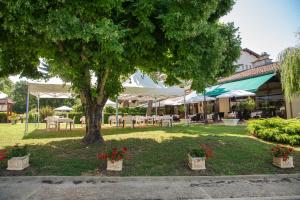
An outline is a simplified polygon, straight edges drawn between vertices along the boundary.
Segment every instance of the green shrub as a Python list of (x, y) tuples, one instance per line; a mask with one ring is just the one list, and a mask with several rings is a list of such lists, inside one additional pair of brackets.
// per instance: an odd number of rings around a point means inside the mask
[(6, 112), (0, 112), (0, 123), (7, 123), (7, 116)]
[(55, 113), (54, 112), (53, 108), (49, 107), (50, 106), (46, 106), (41, 108), (40, 109), (40, 119), (42, 119), (42, 120), (46, 118), (47, 116), (51, 116)]
[(15, 145), (15, 146), (10, 149), (9, 148), (8, 154), (8, 158), (17, 157), (22, 157), (28, 155), (29, 153), (28, 149), (26, 145), (25, 146), (21, 146)]
[(251, 120), (248, 122), (248, 126), (247, 128), (249, 132), (259, 138), (260, 138), (271, 141), (288, 144), (295, 145), (299, 145), (300, 143), (300, 120), (294, 119), (290, 119), (286, 120), (281, 118), (271, 118), (267, 119)]

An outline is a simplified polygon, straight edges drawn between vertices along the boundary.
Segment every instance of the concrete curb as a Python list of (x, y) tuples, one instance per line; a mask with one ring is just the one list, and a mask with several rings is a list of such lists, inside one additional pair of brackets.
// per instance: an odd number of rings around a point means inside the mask
[(209, 181), (216, 180), (242, 180), (257, 179), (261, 179), (268, 178), (266, 179), (275, 178), (273, 179), (280, 178), (300, 178), (300, 174), (261, 174), (257, 175), (246, 175), (224, 176), (128, 176), (121, 177), (119, 176), (64, 176), (6, 176), (0, 177), (0, 182), (5, 181), (21, 180), (28, 181), (39, 180), (39, 181), (47, 179), (48, 180), (62, 180), (69, 181), (78, 180), (87, 181), (92, 179), (98, 181), (104, 180), (117, 181), (136, 181), (140, 180), (151, 181), (184, 181), (211, 180)]

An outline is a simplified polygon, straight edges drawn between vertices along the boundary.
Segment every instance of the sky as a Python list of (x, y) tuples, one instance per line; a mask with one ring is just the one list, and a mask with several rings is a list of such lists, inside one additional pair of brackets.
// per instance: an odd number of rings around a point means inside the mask
[(235, 26), (239, 28), (239, 32), (242, 39), (242, 48), (248, 48), (258, 53), (267, 52), (272, 59), (276, 60), (279, 53), (284, 49), (300, 43), (300, 38), (296, 36), (296, 32), (300, 32), (300, 0), (236, 0), (236, 3), (230, 13), (220, 19), (224, 22), (234, 22)]

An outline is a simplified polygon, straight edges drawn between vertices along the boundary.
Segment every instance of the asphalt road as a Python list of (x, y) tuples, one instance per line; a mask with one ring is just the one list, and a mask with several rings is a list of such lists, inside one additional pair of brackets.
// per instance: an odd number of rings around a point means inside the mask
[(176, 177), (88, 177), (84, 176), (72, 177), (44, 176), (30, 177), (0, 177), (0, 200), (25, 200), (30, 199), (37, 200), (41, 199), (54, 200), (66, 199), (69, 200), (120, 199), (133, 200), (144, 200), (149, 199), (153, 200), (164, 199), (240, 199), (253, 199), (257, 200), (264, 199), (300, 199), (300, 174), (293, 174), (291, 175), (264, 175), (242, 176), (220, 176), (212, 177), (208, 176), (204, 177), (196, 176), (186, 177), (188, 176)]

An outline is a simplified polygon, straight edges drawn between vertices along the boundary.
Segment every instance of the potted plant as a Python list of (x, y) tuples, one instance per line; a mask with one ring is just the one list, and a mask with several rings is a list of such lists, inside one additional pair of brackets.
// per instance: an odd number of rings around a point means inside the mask
[(29, 152), (27, 146), (21, 146), (15, 145), (15, 146), (8, 150), (8, 157), (7, 155), (8, 159), (9, 157), (7, 170), (22, 170), (28, 167), (29, 167)]
[(116, 148), (109, 149), (106, 153), (101, 153), (97, 154), (97, 158), (103, 160), (107, 160), (107, 170), (110, 171), (122, 171), (123, 161), (127, 152), (127, 148), (125, 147), (124, 147), (120, 149)]
[(282, 145), (278, 145), (277, 143), (276, 147), (273, 147), (271, 151), (272, 151), (273, 159), (273, 165), (274, 165), (281, 168), (292, 168), (294, 167), (293, 162), (293, 156), (292, 156), (294, 152), (293, 148), (284, 146)]
[(210, 157), (212, 156), (212, 150), (207, 147), (205, 146), (207, 145), (200, 145), (200, 148), (190, 150), (188, 154), (188, 166), (189, 166), (191, 170), (201, 170), (206, 169), (205, 164), (205, 160)]

